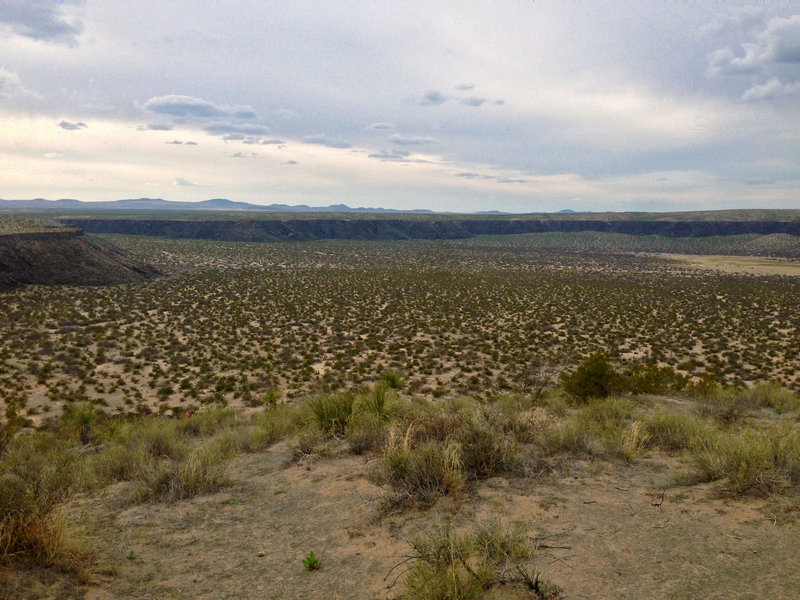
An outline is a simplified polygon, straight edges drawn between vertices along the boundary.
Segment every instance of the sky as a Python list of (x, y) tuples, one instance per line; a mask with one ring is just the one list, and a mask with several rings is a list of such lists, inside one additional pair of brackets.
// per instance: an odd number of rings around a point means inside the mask
[(800, 3), (651, 2), (399, 1), (95, 1), (64, 2), (0, 0), (0, 199), (69, 198), (91, 201), (146, 197), (189, 202), (217, 198), (264, 204), (346, 205), (459, 212), (489, 211), (524, 212), (571, 210), (658, 211), (739, 208), (800, 208)]

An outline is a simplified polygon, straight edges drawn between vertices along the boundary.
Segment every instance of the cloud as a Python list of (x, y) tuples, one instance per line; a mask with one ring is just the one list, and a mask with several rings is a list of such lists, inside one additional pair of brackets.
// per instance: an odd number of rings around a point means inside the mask
[(59, 127), (66, 130), (78, 130), (87, 128), (88, 127), (87, 123), (81, 122), (74, 123), (63, 120), (58, 123)]
[(230, 155), (230, 156), (234, 158), (246, 158), (244, 154), (240, 152), (237, 152)]
[(0, 67), (0, 99), (5, 98), (21, 98), (38, 97), (22, 84), (18, 75), (14, 71), (10, 71), (3, 67)]
[(187, 187), (202, 187), (197, 184), (187, 179), (178, 177), (174, 179), (173, 184), (174, 186)]
[(142, 131), (168, 131), (173, 129), (173, 125), (161, 124), (148, 124), (146, 125), (141, 125), (137, 127), (137, 130)]
[(165, 144), (172, 145), (182, 145), (183, 143), (183, 142), (178, 140), (175, 140), (171, 141), (165, 142)]
[(505, 101), (503, 99), (500, 99), (493, 101), (492, 104), (497, 105), (504, 105), (505, 103)]
[(438, 91), (437, 90), (433, 90), (425, 93), (420, 103), (422, 105), (440, 105), (447, 101), (447, 98)]
[(63, 153), (55, 152), (48, 152), (50, 153), (45, 153), (43, 156), (46, 158), (63, 158), (65, 155)]
[(17, 35), (39, 41), (74, 46), (78, 44), (78, 37), (83, 29), (83, 23), (76, 18), (69, 18), (63, 13), (70, 8), (66, 3), (50, 1), (12, 1), (0, 2), (0, 24), (4, 25)]
[(261, 140), (260, 143), (262, 145), (277, 145), (285, 143), (283, 140), (278, 139), (274, 138), (275, 139), (269, 139)]
[(281, 164), (290, 165), (294, 165), (298, 164), (298, 162), (294, 160), (290, 160), (283, 163)]
[(479, 107), (488, 101), (487, 99), (473, 96), (471, 96), (462, 100), (462, 104), (475, 107)]
[(348, 143), (342, 140), (328, 138), (328, 135), (320, 134), (303, 137), (302, 142), (308, 144), (312, 144), (323, 145), (332, 148), (345, 149), (353, 147)]
[(764, 84), (760, 85), (756, 85), (750, 88), (743, 94), (742, 99), (747, 102), (769, 99), (782, 94), (784, 90), (784, 87), (778, 79), (773, 78)]
[(22, 85), (21, 81), (17, 73), (6, 69), (0, 65), (0, 98), (15, 97), (19, 98), (36, 95)]
[(743, 55), (739, 55), (730, 48), (721, 48), (708, 55), (708, 71), (710, 75), (737, 75), (759, 73), (774, 65), (800, 65), (800, 15), (794, 15), (787, 18), (777, 17), (768, 21), (763, 31), (756, 33), (752, 41), (740, 43)]
[(287, 108), (280, 108), (272, 111), (270, 113), (285, 120), (290, 120), (296, 116), (295, 112)]
[(204, 119), (224, 117), (233, 117), (237, 119), (253, 119), (258, 116), (255, 110), (249, 106), (238, 106), (228, 107), (217, 105), (204, 99), (181, 95), (165, 95), (151, 98), (144, 103), (143, 107), (148, 111), (177, 118), (188, 119)]
[(185, 145), (190, 146), (195, 146), (199, 145), (195, 142), (193, 141), (189, 141), (185, 142)]
[(213, 135), (219, 135), (240, 134), (243, 136), (256, 136), (265, 135), (270, 132), (269, 128), (265, 126), (248, 124), (239, 124), (231, 122), (217, 122), (205, 127), (205, 131)]
[(769, 21), (765, 30), (760, 36), (760, 55), (763, 60), (770, 63), (795, 64), (800, 64), (800, 14), (785, 18), (774, 18)]
[(394, 124), (387, 122), (377, 122), (371, 124), (364, 129), (367, 130), (387, 130), (394, 129)]
[(422, 145), (436, 143), (436, 140), (430, 137), (406, 136), (396, 133), (389, 136), (388, 139), (391, 143), (398, 145), (403, 145), (407, 146), (414, 145)]
[(369, 154), (368, 158), (377, 159), (386, 162), (408, 162), (405, 158), (409, 156), (409, 152), (395, 149), (388, 150), (381, 150), (376, 153)]
[(456, 86), (455, 85), (455, 89), (461, 91), (467, 91), (471, 90), (475, 88), (475, 84), (473, 83), (463, 83)]

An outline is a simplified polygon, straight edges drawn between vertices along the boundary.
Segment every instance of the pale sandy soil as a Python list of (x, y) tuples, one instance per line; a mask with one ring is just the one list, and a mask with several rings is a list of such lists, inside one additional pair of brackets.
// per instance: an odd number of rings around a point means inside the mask
[[(458, 503), (444, 498), (431, 509), (380, 516), (381, 490), (365, 478), (370, 460), (354, 457), (322, 458), (301, 465), (291, 463), (289, 451), (281, 443), (269, 451), (237, 458), (232, 468), (233, 486), (221, 493), (172, 504), (143, 505), (120, 509), (113, 489), (103, 498), (73, 503), (72, 515), (99, 539), (100, 563), (114, 565), (116, 574), (97, 577), (84, 596), (89, 600), (133, 599), (300, 598), (382, 599), (399, 598), (403, 589), (403, 568), (391, 570), (409, 554), (407, 538), (439, 521), (449, 521), (462, 529), (487, 518), (526, 523), (539, 550), (533, 565), (572, 599), (796, 598), (800, 596), (800, 570), (796, 569), (800, 546), (800, 528), (763, 499), (723, 499), (714, 485), (682, 486), (674, 478), (684, 467), (676, 458), (653, 453), (634, 466), (562, 458), (557, 472), (524, 478), (492, 478)], [(312, 549), (321, 557), (323, 567), (317, 572), (304, 571), (300, 560)]]
[(773, 275), (800, 276), (800, 261), (791, 259), (779, 258), (744, 256), (702, 255), (693, 255), (661, 253), (655, 255), (663, 258), (680, 261), (700, 269), (720, 271), (727, 273), (758, 275)]

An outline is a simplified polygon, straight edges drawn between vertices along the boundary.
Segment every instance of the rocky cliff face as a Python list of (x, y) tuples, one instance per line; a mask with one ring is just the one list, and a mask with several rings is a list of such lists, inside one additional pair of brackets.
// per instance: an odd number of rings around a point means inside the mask
[(110, 233), (235, 241), (277, 241), (327, 239), (381, 240), (414, 239), (457, 239), (483, 234), (504, 234), (593, 231), (634, 235), (660, 235), (670, 237), (693, 237), (735, 235), (751, 233), (800, 235), (800, 221), (752, 221), (576, 220), (474, 219), (467, 220), (403, 219), (325, 219), (226, 220), (212, 221), (153, 219), (61, 219), (62, 223), (93, 233)]
[(104, 242), (86, 236), (83, 231), (68, 230), (62, 231), (20, 233), (0, 236), (0, 292), (26, 284), (60, 284), (91, 285), (114, 284), (136, 281), (157, 274), (153, 268), (138, 263), (122, 255), (119, 250)]

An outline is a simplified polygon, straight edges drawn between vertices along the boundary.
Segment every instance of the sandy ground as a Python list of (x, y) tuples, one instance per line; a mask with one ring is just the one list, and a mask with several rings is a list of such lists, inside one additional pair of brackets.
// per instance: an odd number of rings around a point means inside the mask
[[(403, 588), (403, 568), (391, 570), (409, 554), (408, 537), (438, 521), (449, 521), (459, 528), (490, 518), (526, 523), (539, 550), (533, 565), (572, 599), (800, 598), (800, 539), (798, 523), (783, 518), (762, 499), (724, 499), (713, 485), (683, 486), (675, 482), (683, 467), (676, 458), (653, 453), (633, 466), (562, 458), (557, 473), (530, 478), (492, 478), (458, 503), (444, 498), (429, 510), (413, 510), (382, 517), (379, 510), (381, 491), (364, 477), (370, 460), (351, 456), (319, 459), (302, 464), (291, 463), (288, 450), (280, 444), (267, 452), (239, 457), (232, 466), (233, 486), (223, 492), (178, 503), (118, 508), (114, 489), (104, 498), (75, 502), (72, 514), (105, 543), (100, 545), (100, 564), (114, 564), (115, 575), (98, 577), (85, 596), (89, 600), (131, 599), (302, 598), (362, 599), (399, 598)], [(311, 549), (322, 558), (322, 568), (314, 573), (304, 570), (300, 561)]]
[(680, 261), (701, 269), (720, 271), (727, 273), (758, 275), (773, 275), (800, 276), (800, 261), (790, 259), (778, 258), (743, 256), (701, 255), (669, 254), (662, 253), (655, 255), (663, 258)]

